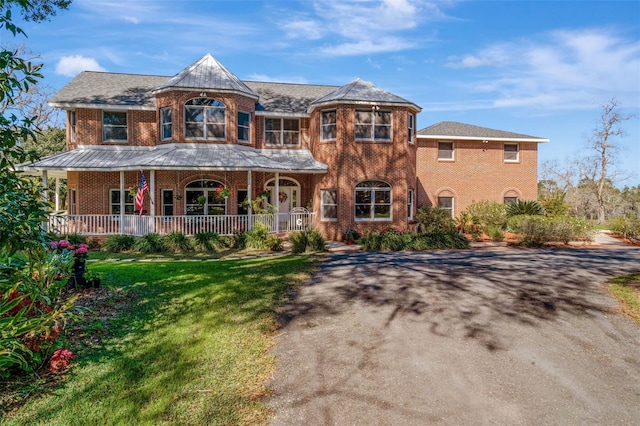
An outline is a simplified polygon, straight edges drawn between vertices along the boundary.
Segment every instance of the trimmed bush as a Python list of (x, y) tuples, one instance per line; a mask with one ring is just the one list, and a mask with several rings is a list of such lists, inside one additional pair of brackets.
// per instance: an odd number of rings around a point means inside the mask
[(449, 211), (436, 207), (421, 207), (416, 212), (415, 219), (417, 223), (417, 230), (421, 233), (425, 233), (441, 231), (450, 232), (455, 231), (455, 223)]
[(472, 217), (475, 223), (479, 224), (486, 233), (486, 228), (490, 226), (502, 228), (506, 225), (507, 218), (505, 205), (494, 201), (482, 200), (483, 201), (474, 202), (465, 209), (463, 213), (466, 213)]
[(167, 248), (171, 251), (176, 252), (188, 252), (193, 250), (193, 245), (191, 241), (184, 233), (178, 232), (175, 232), (168, 234), (164, 237)]
[(156, 233), (150, 233), (137, 238), (134, 244), (133, 249), (141, 253), (162, 253), (166, 251), (167, 247), (165, 241), (162, 236)]
[(135, 243), (135, 237), (128, 235), (123, 235), (117, 234), (115, 235), (110, 235), (105, 241), (102, 246), (102, 251), (117, 253), (125, 251), (131, 251)]
[(540, 246), (549, 242), (559, 242), (566, 244), (572, 241), (588, 241), (592, 240), (595, 234), (595, 227), (588, 221), (572, 217), (562, 216), (552, 217), (524, 215), (511, 217), (508, 223), (511, 230), (520, 236), (520, 243), (527, 246)]

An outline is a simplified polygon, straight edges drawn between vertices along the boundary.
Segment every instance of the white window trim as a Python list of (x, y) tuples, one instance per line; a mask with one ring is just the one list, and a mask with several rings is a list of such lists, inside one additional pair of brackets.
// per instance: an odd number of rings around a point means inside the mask
[[(251, 113), (247, 111), (242, 110), (238, 110), (237, 114), (247, 114), (248, 116), (248, 125), (246, 126), (241, 126), (239, 120), (237, 122), (237, 129), (244, 128), (246, 128), (248, 137), (246, 140), (242, 139), (238, 136), (237, 139), (239, 143), (241, 143), (250, 144), (251, 140), (251, 128), (252, 120)], [(237, 136), (239, 134), (238, 130), (237, 132)]]
[(415, 213), (414, 214), (415, 208), (415, 193), (414, 189), (409, 189), (408, 192), (407, 197), (408, 197), (407, 201), (408, 207), (408, 220), (413, 220)]
[(442, 198), (450, 198), (451, 200), (451, 209), (450, 213), (452, 218), (455, 218), (455, 213), (454, 215), (455, 209), (455, 197), (453, 196), (438, 196), (436, 200), (437, 203), (437, 207), (444, 210), (449, 210), (440, 206), (439, 199)]
[[(162, 107), (160, 110), (160, 130), (161, 140), (171, 140), (173, 136), (173, 125), (172, 127), (173, 117), (172, 110), (170, 106), (166, 107)], [(164, 116), (163, 113), (164, 110), (169, 110), (170, 121), (168, 122), (164, 122), (163, 119)], [(171, 131), (168, 133), (170, 133), (169, 137), (165, 137), (164, 134), (164, 130), (165, 126), (170, 126)]]
[(76, 142), (76, 136), (77, 138), (76, 131), (77, 119), (77, 115), (75, 110), (70, 110), (69, 113), (69, 117), (70, 137), (70, 141), (72, 142)]
[[(165, 206), (169, 206), (169, 205), (173, 207), (173, 215), (175, 216), (176, 212), (175, 209), (176, 205), (173, 199), (173, 195), (174, 191), (173, 189), (162, 189), (161, 194), (162, 208), (161, 212), (162, 216), (166, 216), (165, 213)], [(171, 204), (165, 203), (165, 198), (164, 196), (165, 192), (171, 192), (172, 194), (172, 200)]]
[(408, 142), (409, 144), (413, 144), (415, 143), (416, 133), (415, 131), (416, 127), (416, 115), (412, 113), (408, 113), (408, 129), (409, 135)]
[[(301, 127), (300, 118), (280, 117), (265, 117), (264, 132), (264, 136), (263, 138), (265, 146), (278, 146), (291, 147), (300, 146), (301, 142), (300, 131)], [(284, 131), (284, 120), (296, 120), (298, 123), (298, 129), (297, 133), (298, 135), (298, 139), (297, 144), (284, 144), (284, 133), (295, 133), (292, 131)], [(266, 120), (280, 120), (279, 143), (275, 144), (267, 142), (266, 133), (275, 133), (275, 131), (267, 131)]]
[[(336, 141), (337, 137), (337, 110), (335, 109), (326, 109), (328, 110), (324, 110), (320, 111), (320, 138), (321, 142), (327, 142)], [(323, 130), (324, 127), (329, 127), (331, 126), (335, 127), (336, 131), (336, 133), (335, 131), (336, 137), (331, 138), (327, 139), (323, 138), (324, 133)], [(336, 119), (334, 123), (330, 124), (324, 124), (323, 121), (323, 113), (328, 113), (330, 112), (334, 112), (335, 114)]]
[[(504, 143), (503, 146), (503, 158), (504, 162), (511, 163), (519, 163), (520, 161), (520, 144), (516, 143)], [(507, 159), (506, 156), (506, 146), (509, 146), (515, 146), (517, 147), (516, 154), (516, 159)]]
[[(393, 189), (391, 185), (388, 187), (364, 187), (358, 188), (357, 185), (354, 189), (354, 201), (353, 208), (354, 220), (357, 222), (393, 222)], [(359, 218), (355, 217), (356, 199), (356, 193), (359, 191), (371, 191), (371, 214), (369, 218)], [(375, 191), (384, 189), (389, 191), (390, 195), (390, 201), (388, 204), (390, 207), (390, 214), (388, 218), (375, 218), (375, 205), (385, 205), (388, 203), (375, 203)], [(388, 182), (380, 181), (386, 183)]]
[[(223, 106), (197, 105), (188, 105), (186, 103), (195, 99), (201, 99), (196, 97), (197, 98), (188, 99), (183, 105), (183, 132), (185, 140), (226, 140), (227, 134), (227, 106), (223, 102), (216, 98), (206, 97), (202, 99), (211, 99), (220, 102)], [(207, 116), (206, 109), (220, 109), (224, 110), (224, 135), (221, 137), (208, 137), (207, 132), (207, 122), (206, 120)], [(196, 108), (203, 108), (203, 120), (201, 124), (203, 128), (203, 137), (188, 137), (186, 133), (187, 131), (187, 124), (186, 117), (187, 119), (186, 109), (191, 107)], [(193, 123), (199, 123), (198, 121)]]
[[(121, 213), (113, 213), (113, 205), (121, 206), (120, 199), (117, 204), (112, 203), (113, 196), (111, 195), (114, 193), (120, 193), (120, 196), (124, 195), (125, 199), (125, 204), (124, 202), (125, 210), (124, 214), (136, 214), (136, 209), (134, 199), (134, 197), (130, 195), (126, 189), (122, 194), (119, 189), (109, 189), (109, 215), (118, 215)], [(126, 206), (132, 206), (133, 213), (126, 213)], [(127, 202), (127, 194), (131, 198), (131, 202)]]
[[(356, 109), (354, 112), (354, 139), (357, 141), (365, 141), (381, 143), (388, 143), (393, 141), (393, 110), (384, 110), (374, 109), (370, 110), (364, 109)], [(360, 124), (355, 122), (355, 118), (358, 112), (364, 112), (372, 114), (370, 126), (371, 126), (371, 138), (359, 138), (355, 137), (355, 127)], [(375, 136), (375, 129), (376, 125), (375, 120), (375, 113), (381, 113), (383, 112), (388, 112), (391, 116), (391, 124), (387, 127), (389, 127), (389, 132), (390, 138), (386, 139), (377, 139)], [(359, 125), (365, 125), (364, 123)]]
[[(443, 162), (454, 162), (455, 160), (455, 142), (453, 141), (449, 141), (443, 140), (437, 142), (437, 148), (436, 146), (437, 154), (437, 160)], [(451, 149), (451, 158), (441, 158), (440, 156), (440, 152), (439, 145), (442, 143), (450, 143), (452, 148)]]
[[(112, 143), (128, 143), (128, 120), (129, 122), (128, 112), (125, 110), (102, 110), (102, 141)], [(105, 126), (104, 121), (104, 117), (105, 113), (124, 113), (126, 120), (126, 125), (122, 126), (122, 125), (115, 126), (113, 125)], [(105, 139), (105, 127), (124, 127), (126, 131), (126, 139), (122, 140), (123, 139)]]
[[(326, 189), (321, 189), (320, 194), (320, 207), (321, 221), (330, 222), (335, 222), (337, 221), (337, 217), (333, 218), (324, 216), (324, 207), (327, 206), (335, 206), (336, 210), (336, 217), (338, 213), (337, 208), (338, 208), (337, 199), (338, 189), (328, 188)], [(336, 194), (336, 204), (325, 204), (324, 201), (323, 192), (325, 192), (326, 191), (334, 191)]]

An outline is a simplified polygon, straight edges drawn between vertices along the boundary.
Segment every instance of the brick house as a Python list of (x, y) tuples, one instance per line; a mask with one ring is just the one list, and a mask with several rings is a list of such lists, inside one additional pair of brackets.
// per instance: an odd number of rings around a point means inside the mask
[[(342, 87), (316, 85), (242, 81), (209, 54), (172, 77), (94, 72), (82, 72), (52, 98), (49, 104), (67, 111), (67, 151), (22, 167), (29, 172), (67, 179), (68, 194), (67, 213), (57, 218), (60, 229), (91, 234), (164, 232), (179, 231), (190, 233), (207, 230), (223, 233), (250, 228), (259, 219), (275, 232), (301, 229), (312, 224), (330, 239), (340, 239), (349, 226), (378, 230), (392, 225), (406, 229), (419, 205), (440, 205), (456, 215), (470, 203), (482, 199), (536, 198), (537, 145), (546, 139), (445, 121), (417, 132), (416, 119), (421, 107), (359, 78)], [(133, 195), (143, 173), (149, 186), (141, 216), (134, 205)], [(270, 216), (248, 207), (261, 197), (275, 208)], [(222, 197), (221, 188), (232, 190), (228, 197)]]

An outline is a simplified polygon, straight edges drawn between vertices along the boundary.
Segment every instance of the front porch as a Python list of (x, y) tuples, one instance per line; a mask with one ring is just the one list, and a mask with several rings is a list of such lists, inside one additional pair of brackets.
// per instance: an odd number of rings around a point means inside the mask
[(237, 232), (243, 232), (253, 229), (258, 222), (265, 225), (270, 233), (281, 233), (306, 230), (314, 225), (315, 213), (306, 211), (306, 209), (297, 209), (287, 213), (271, 214), (224, 215), (189, 215), (155, 216), (95, 214), (80, 215), (60, 214), (50, 215), (47, 224), (49, 231), (58, 234), (71, 234), (75, 233), (90, 236), (106, 236), (116, 234), (123, 234), (140, 236), (152, 233), (163, 235), (175, 232), (179, 232), (188, 235), (195, 235), (201, 232), (214, 232), (220, 235), (231, 235)]

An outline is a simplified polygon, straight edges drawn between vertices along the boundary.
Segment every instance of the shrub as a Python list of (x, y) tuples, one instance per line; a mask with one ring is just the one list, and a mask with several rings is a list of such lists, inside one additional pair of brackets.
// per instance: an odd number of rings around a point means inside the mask
[(232, 248), (237, 249), (242, 249), (246, 248), (246, 244), (247, 240), (246, 232), (239, 232), (241, 231), (234, 230), (233, 239), (231, 246)]
[(81, 244), (86, 244), (87, 242), (87, 238), (83, 235), (77, 233), (73, 233), (61, 237), (60, 240), (66, 240), (73, 246), (77, 246)]
[(535, 200), (517, 200), (514, 202), (508, 203), (506, 206), (506, 214), (509, 218), (514, 216), (525, 215), (544, 215), (545, 211), (544, 207), (539, 201)]
[(256, 222), (251, 230), (244, 233), (245, 237), (245, 247), (252, 248), (260, 250), (264, 250), (268, 249), (267, 240), (269, 236), (269, 228), (265, 224), (260, 222)]
[(292, 246), (292, 253), (317, 252), (323, 252), (327, 250), (327, 243), (323, 236), (315, 229), (310, 229), (303, 231), (298, 231), (294, 232), (289, 235), (289, 240)]
[(110, 235), (105, 241), (102, 246), (102, 251), (117, 253), (125, 251), (130, 251), (133, 247), (136, 241), (134, 236), (128, 235), (123, 235), (117, 234), (115, 235)]
[(633, 216), (628, 217), (617, 217), (613, 218), (608, 221), (608, 226), (610, 230), (624, 237), (634, 240), (640, 240), (640, 218)]
[(217, 248), (221, 248), (225, 246), (225, 242), (221, 240), (221, 238), (218, 233), (212, 232), (205, 231), (197, 233), (194, 237), (195, 245), (201, 249), (207, 251), (211, 251)]
[(422, 207), (417, 209), (415, 219), (417, 223), (417, 228), (418, 232), (423, 233), (438, 231), (455, 231), (455, 223), (449, 211), (436, 207)]
[(549, 242), (560, 242), (567, 244), (572, 241), (585, 240), (592, 240), (595, 233), (595, 228), (592, 224), (585, 220), (564, 216), (551, 217), (537, 216), (522, 215), (509, 218), (509, 227), (516, 233), (520, 235), (520, 243), (529, 246), (540, 246)]
[(271, 251), (282, 251), (283, 249), (283, 243), (281, 239), (275, 235), (268, 235), (266, 242), (266, 244), (267, 248)]
[(490, 225), (485, 228), (485, 232), (489, 237), (492, 241), (496, 242), (503, 241), (505, 237), (505, 233), (501, 227), (493, 225)]
[(350, 227), (349, 227), (345, 233), (343, 237), (343, 240), (348, 243), (351, 242), (357, 242), (362, 236), (362, 235), (356, 228)]
[(463, 211), (460, 215), (456, 220), (457, 229), (463, 233), (470, 234), (472, 238), (476, 239), (480, 237), (482, 233), (482, 228), (479, 220), (477, 217), (473, 216), (467, 211)]
[(411, 235), (410, 242), (407, 248), (413, 250), (447, 249), (463, 249), (469, 247), (469, 241), (457, 231), (435, 231), (430, 233), (414, 234)]
[(482, 200), (481, 201), (475, 202), (468, 206), (463, 213), (466, 213), (472, 217), (475, 223), (479, 224), (482, 229), (486, 232), (486, 228), (490, 226), (504, 228), (507, 218), (505, 205), (494, 201)]
[(164, 240), (159, 234), (155, 233), (150, 233), (136, 239), (134, 244), (133, 249), (141, 253), (162, 253), (168, 249)]
[(184, 233), (178, 232), (173, 232), (168, 234), (164, 237), (166, 246), (170, 250), (174, 252), (188, 252), (193, 250), (193, 245), (191, 241)]

